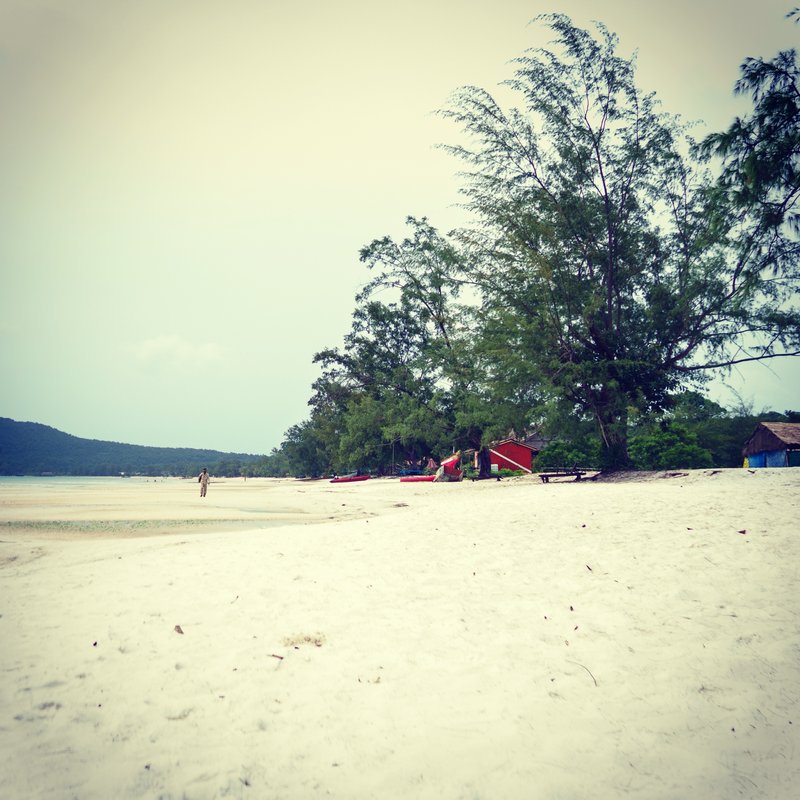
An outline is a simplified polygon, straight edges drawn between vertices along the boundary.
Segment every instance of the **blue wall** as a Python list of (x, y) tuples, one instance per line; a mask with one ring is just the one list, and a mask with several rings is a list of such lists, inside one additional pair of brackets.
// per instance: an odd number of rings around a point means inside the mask
[(773, 467), (783, 467), (787, 466), (787, 454), (785, 450), (777, 451), (764, 451), (748, 456), (748, 465), (750, 468)]

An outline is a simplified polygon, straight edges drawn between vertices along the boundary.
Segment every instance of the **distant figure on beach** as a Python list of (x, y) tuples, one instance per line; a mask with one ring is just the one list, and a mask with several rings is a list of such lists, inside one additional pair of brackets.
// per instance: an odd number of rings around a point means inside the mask
[(207, 488), (209, 481), (210, 477), (207, 471), (207, 468), (204, 467), (199, 475), (198, 480), (200, 484), (200, 496), (205, 497), (207, 492)]

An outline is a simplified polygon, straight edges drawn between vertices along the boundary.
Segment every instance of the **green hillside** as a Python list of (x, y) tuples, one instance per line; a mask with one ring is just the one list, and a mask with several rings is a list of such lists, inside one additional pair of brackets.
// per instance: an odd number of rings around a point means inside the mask
[(0, 417), (0, 475), (79, 475), (94, 476), (127, 474), (188, 476), (197, 474), (204, 465), (214, 475), (239, 475), (247, 467), (263, 460), (264, 456), (186, 448), (171, 448), (151, 447), (79, 438), (42, 424), (16, 421)]

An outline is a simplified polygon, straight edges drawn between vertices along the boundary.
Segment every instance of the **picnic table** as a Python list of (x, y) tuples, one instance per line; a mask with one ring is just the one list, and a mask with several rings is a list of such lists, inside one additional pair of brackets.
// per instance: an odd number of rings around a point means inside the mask
[(538, 473), (543, 483), (549, 483), (551, 478), (574, 477), (575, 481), (580, 481), (585, 474), (590, 470), (574, 467), (572, 468), (555, 468), (546, 473)]

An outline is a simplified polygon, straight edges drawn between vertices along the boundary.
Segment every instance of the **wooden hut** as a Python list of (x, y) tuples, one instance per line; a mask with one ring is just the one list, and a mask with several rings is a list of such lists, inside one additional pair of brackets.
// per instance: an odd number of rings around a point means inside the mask
[(526, 442), (511, 437), (498, 442), (492, 443), (489, 447), (492, 469), (522, 470), (528, 473), (532, 473), (533, 458), (539, 451), (536, 447)]
[(747, 441), (743, 449), (745, 465), (752, 468), (800, 466), (800, 423), (761, 422)]

